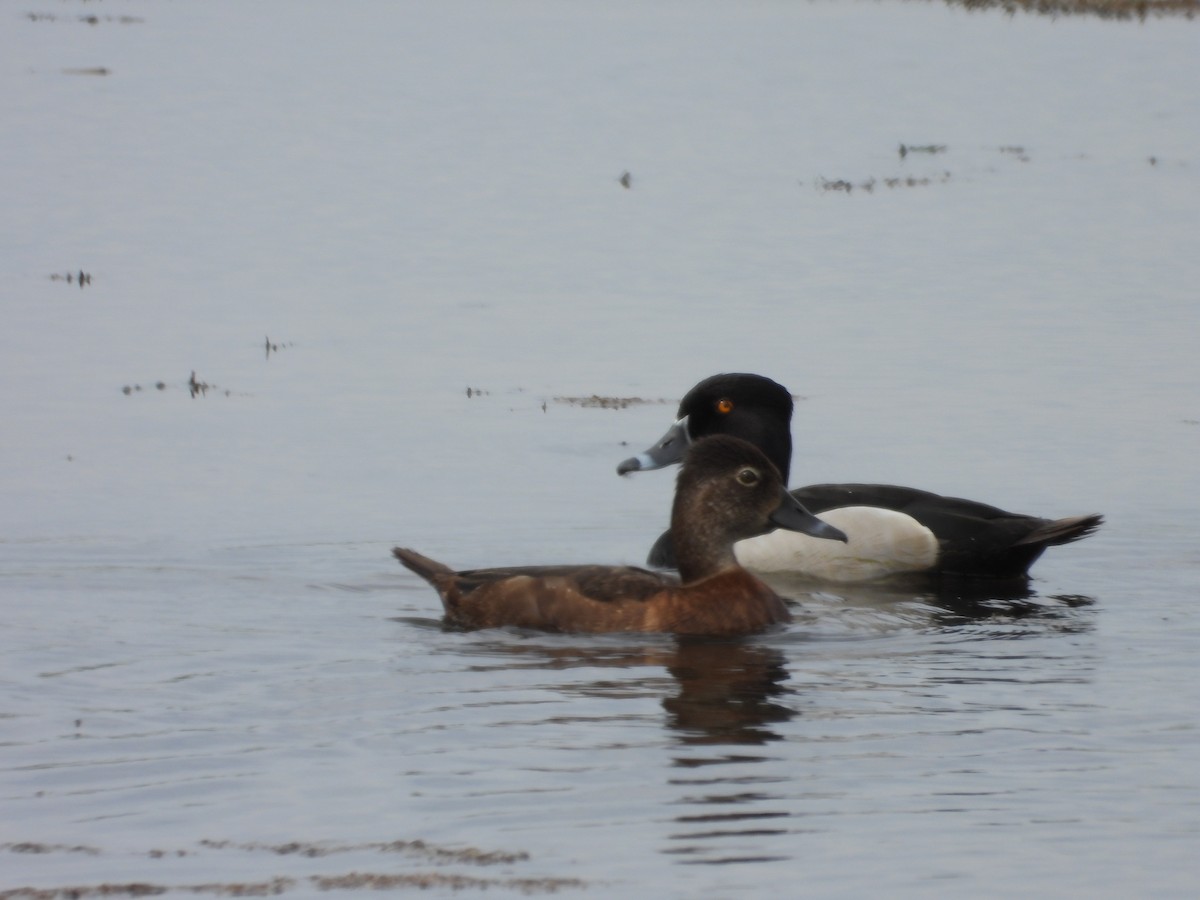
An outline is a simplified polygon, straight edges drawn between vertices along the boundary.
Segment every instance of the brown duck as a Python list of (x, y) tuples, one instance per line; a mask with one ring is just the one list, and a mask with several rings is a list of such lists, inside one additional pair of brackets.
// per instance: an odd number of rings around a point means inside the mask
[(410, 550), (396, 547), (393, 552), (402, 564), (429, 582), (439, 592), (449, 622), (472, 627), (512, 626), (566, 632), (667, 632), (691, 635), (737, 635), (753, 633), (791, 619), (783, 600), (768, 586), (737, 563), (733, 553), (734, 542), (779, 528), (844, 542), (845, 534), (813, 516), (787, 492), (778, 470), (756, 447), (736, 437), (717, 436), (697, 441), (687, 452), (678, 480), (670, 524), (680, 577), (634, 567), (593, 565), (502, 568), (457, 571)]

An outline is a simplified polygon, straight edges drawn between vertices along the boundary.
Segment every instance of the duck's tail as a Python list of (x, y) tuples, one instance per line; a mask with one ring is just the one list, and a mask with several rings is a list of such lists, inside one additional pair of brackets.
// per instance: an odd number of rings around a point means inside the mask
[(1017, 542), (1020, 545), (1038, 544), (1044, 546), (1055, 546), (1069, 543), (1088, 537), (1103, 524), (1103, 516), (1099, 514), (1088, 514), (1047, 521)]
[(395, 547), (392, 553), (404, 566), (432, 584), (436, 584), (438, 578), (453, 574), (453, 570), (441, 563), (420, 554), (410, 549)]

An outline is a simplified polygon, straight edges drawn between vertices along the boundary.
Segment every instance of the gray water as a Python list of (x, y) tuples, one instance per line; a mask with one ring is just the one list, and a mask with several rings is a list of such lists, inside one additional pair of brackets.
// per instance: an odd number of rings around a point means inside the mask
[[(1186, 18), (1124, 22), (979, 13), (917, 3), (77, 3), (37, 0), (5, 8), (0, 33), (0, 299), (0, 889), (90, 890), (361, 895), (363, 890), (655, 897), (1195, 896), (1200, 887), (1200, 510), (1200, 253), (1200, 26)], [(397, 542), (460, 566), (554, 562), (639, 563), (666, 521), (672, 475), (615, 476), (615, 464), (659, 435), (695, 380), (738, 369), (771, 375), (798, 394), (793, 481), (891, 480), (1049, 516), (1103, 512), (1109, 521), (1096, 537), (1046, 554), (1026, 592), (941, 597), (918, 589), (785, 585), (798, 615), (787, 631), (737, 643), (690, 645), (659, 637), (445, 631), (435, 593), (389, 558)], [(646, 400), (613, 410), (570, 401), (595, 395)]]

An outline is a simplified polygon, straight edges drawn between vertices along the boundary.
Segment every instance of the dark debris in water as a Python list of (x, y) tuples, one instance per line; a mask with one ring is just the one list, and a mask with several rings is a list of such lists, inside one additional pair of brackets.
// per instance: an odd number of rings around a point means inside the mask
[(583, 888), (587, 886), (584, 881), (574, 878), (482, 878), (451, 874), (433, 873), (394, 874), (355, 872), (339, 876), (311, 876), (308, 880), (322, 890), (349, 889), (364, 888), (374, 890), (391, 890), (403, 887), (415, 887), (420, 889), (441, 888), (456, 890), (467, 888), (486, 889), (490, 887), (501, 887), (517, 890), (527, 894), (542, 893), (553, 893), (566, 888)]
[(81, 268), (78, 273), (68, 272), (64, 274), (54, 273), (49, 276), (51, 281), (63, 281), (69, 284), (77, 284), (81, 289), (86, 285), (90, 285), (92, 281), (92, 274), (84, 272)]
[[(230, 389), (222, 389), (215, 385), (199, 379), (194, 369), (185, 384), (191, 398), (206, 397), (210, 391), (229, 397), (235, 396), (235, 392)], [(124, 395), (129, 396), (145, 392), (149, 392), (150, 388), (143, 387), (141, 383), (133, 383), (122, 386), (121, 390)], [(158, 380), (153, 383), (152, 388), (157, 391), (166, 392), (170, 386), (166, 381)], [(237, 396), (246, 396), (244, 393)]]
[(278, 354), (281, 349), (291, 348), (295, 345), (291, 342), (272, 342), (269, 336), (265, 336), (265, 355), (268, 360), (273, 352)]
[[(822, 193), (832, 192), (850, 194), (857, 190), (869, 194), (874, 193), (876, 189), (890, 189), (922, 187), (938, 183), (947, 183), (953, 177), (948, 170), (935, 175), (919, 176), (914, 175), (882, 177), (871, 176), (857, 179), (817, 177), (813, 182), (814, 189)], [(911, 144), (899, 143), (898, 154), (902, 162), (910, 155), (920, 154), (931, 156), (948, 153), (948, 145), (932, 143), (926, 144)]]
[[(138, 384), (127, 385), (122, 387), (122, 392), (127, 396), (143, 391), (142, 385)], [(166, 390), (167, 386), (165, 382), (160, 380), (155, 382), (153, 386), (155, 390), (162, 391)]]
[(1107, 19), (1128, 20), (1144, 20), (1149, 17), (1166, 17), (1179, 16), (1190, 19), (1195, 17), (1200, 10), (1200, 0), (943, 0), (947, 5), (960, 6), (972, 11), (998, 9), (1011, 16), (1020, 12), (1048, 16), (1052, 18), (1069, 15), (1089, 15)]
[(624, 171), (618, 180), (622, 187), (626, 189), (630, 189), (632, 185), (632, 174), (628, 171)]
[(51, 13), (30, 12), (25, 14), (26, 18), (33, 22), (61, 22), (72, 21), (94, 26), (104, 23), (128, 25), (145, 23), (145, 19), (136, 16), (124, 15), (106, 15), (102, 16), (93, 14), (72, 16), (61, 16)]
[(198, 381), (195, 370), (192, 370), (188, 383), (190, 394), (193, 399), (199, 396), (206, 396), (208, 391), (215, 388), (215, 385), (210, 385), (206, 382)]
[[(142, 897), (173, 893), (204, 894), (219, 896), (278, 896), (292, 891), (331, 890), (393, 890), (405, 888), (451, 890), (500, 888), (528, 894), (555, 893), (561, 890), (586, 888), (588, 884), (581, 879), (566, 877), (493, 877), (462, 874), (440, 870), (406, 873), (359, 871), (298, 877), (282, 875), (256, 882), (213, 882), (194, 884), (170, 884), (142, 881), (47, 887), (19, 887), (0, 891), (0, 900), (75, 900), (92, 897)], [(198, 849), (150, 850), (144, 855), (154, 860), (201, 855), (209, 851), (233, 850), (315, 858), (350, 852), (404, 853), (434, 864), (511, 865), (529, 860), (527, 852), (487, 851), (470, 847), (442, 847), (419, 840), (348, 844), (301, 842), (275, 844), (221, 840), (200, 840)], [(84, 853), (97, 856), (104, 852), (96, 847), (24, 842), (0, 844), (0, 851), (15, 853)]]
[(296, 878), (275, 878), (270, 881), (245, 883), (238, 882), (179, 885), (169, 885), (146, 882), (111, 883), (45, 888), (24, 887), (0, 891), (0, 900), (80, 900), (92, 897), (141, 897), (162, 895), (171, 892), (181, 892), (193, 894), (210, 894), (222, 896), (256, 897), (278, 895), (296, 886)]
[(1006, 145), (998, 148), (1000, 153), (1011, 156), (1021, 162), (1027, 162), (1031, 159), (1023, 146), (1015, 145)]
[(931, 144), (925, 145), (907, 145), (902, 142), (899, 146), (899, 155), (901, 159), (906, 158), (909, 153), (918, 154), (916, 153), (933, 155), (934, 154), (945, 153), (948, 149), (946, 145)]
[(371, 851), (383, 853), (399, 853), (418, 856), (432, 861), (466, 863), (480, 865), (511, 864), (528, 860), (530, 856), (524, 852), (484, 851), (476, 848), (447, 848), (431, 844), (421, 840), (340, 844), (324, 842), (289, 842), (281, 844), (250, 842), (219, 841), (206, 839), (199, 842), (202, 847), (209, 849), (232, 849), (253, 852), (265, 852), (277, 855), (296, 855), (312, 858), (355, 852)]
[(650, 399), (638, 397), (617, 397), (592, 395), (588, 397), (557, 396), (553, 398), (554, 402), (563, 404), (588, 408), (615, 409), (624, 409), (631, 406), (654, 404), (670, 404), (676, 401), (661, 398), (657, 399)]
[(839, 192), (850, 194), (856, 190), (871, 194), (878, 188), (894, 189), (920, 187), (949, 182), (952, 177), (950, 171), (945, 171), (938, 177), (919, 177), (913, 176), (877, 178), (873, 176), (857, 181), (842, 178), (834, 179), (819, 177), (814, 183), (815, 189), (822, 192)]
[(1189, 168), (1189, 161), (1179, 159), (1173, 160), (1169, 160), (1157, 155), (1151, 155), (1146, 158), (1146, 161), (1151, 167), (1168, 166), (1176, 168)]
[(74, 75), (97, 76), (107, 76), (113, 72), (106, 67), (100, 66), (95, 67), (71, 68), (65, 68), (62, 70), (63, 74)]
[[(954, 177), (948, 169), (938, 173), (885, 177), (874, 176), (855, 178), (817, 176), (811, 183), (814, 190), (823, 193), (841, 193), (849, 195), (855, 192), (871, 194), (879, 190), (923, 187), (950, 182)], [(922, 145), (900, 143), (898, 153), (902, 162), (916, 154), (922, 154), (930, 157), (948, 153), (948, 145), (931, 143)], [(1031, 158), (1026, 146), (1012, 144), (995, 147), (995, 151), (1006, 157), (1022, 163), (1029, 163)], [(1145, 159), (1151, 167), (1157, 166), (1164, 161), (1154, 154)], [(1200, 6), (1200, 0), (1194, 0), (1195, 4)], [(799, 185), (804, 185), (805, 181), (799, 181)], [(1079, 158), (1087, 158), (1082, 153)]]
[(299, 878), (280, 876), (260, 882), (215, 882), (196, 884), (158, 884), (151, 882), (105, 883), (90, 885), (44, 888), (24, 887), (0, 891), (0, 900), (80, 900), (93, 897), (145, 897), (173, 893), (241, 897), (277, 896), (309, 886), (322, 891), (364, 889), (378, 891), (406, 888), (451, 890), (500, 888), (519, 891), (526, 894), (556, 893), (564, 889), (587, 887), (587, 883), (575, 878), (485, 878), (437, 872), (396, 874), (390, 873), (350, 872), (338, 875), (315, 875)]
[(0, 844), (0, 850), (13, 853), (30, 854), (71, 853), (80, 853), (88, 855), (98, 855), (102, 852), (97, 848), (84, 845), (49, 844), (37, 842), (17, 842)]

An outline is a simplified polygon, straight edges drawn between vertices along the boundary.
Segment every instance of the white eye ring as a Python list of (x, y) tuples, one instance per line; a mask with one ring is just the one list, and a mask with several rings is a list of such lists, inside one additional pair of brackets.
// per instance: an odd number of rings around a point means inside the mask
[(744, 467), (738, 471), (736, 478), (742, 485), (750, 487), (756, 485), (761, 479), (761, 474), (757, 469), (750, 467)]

